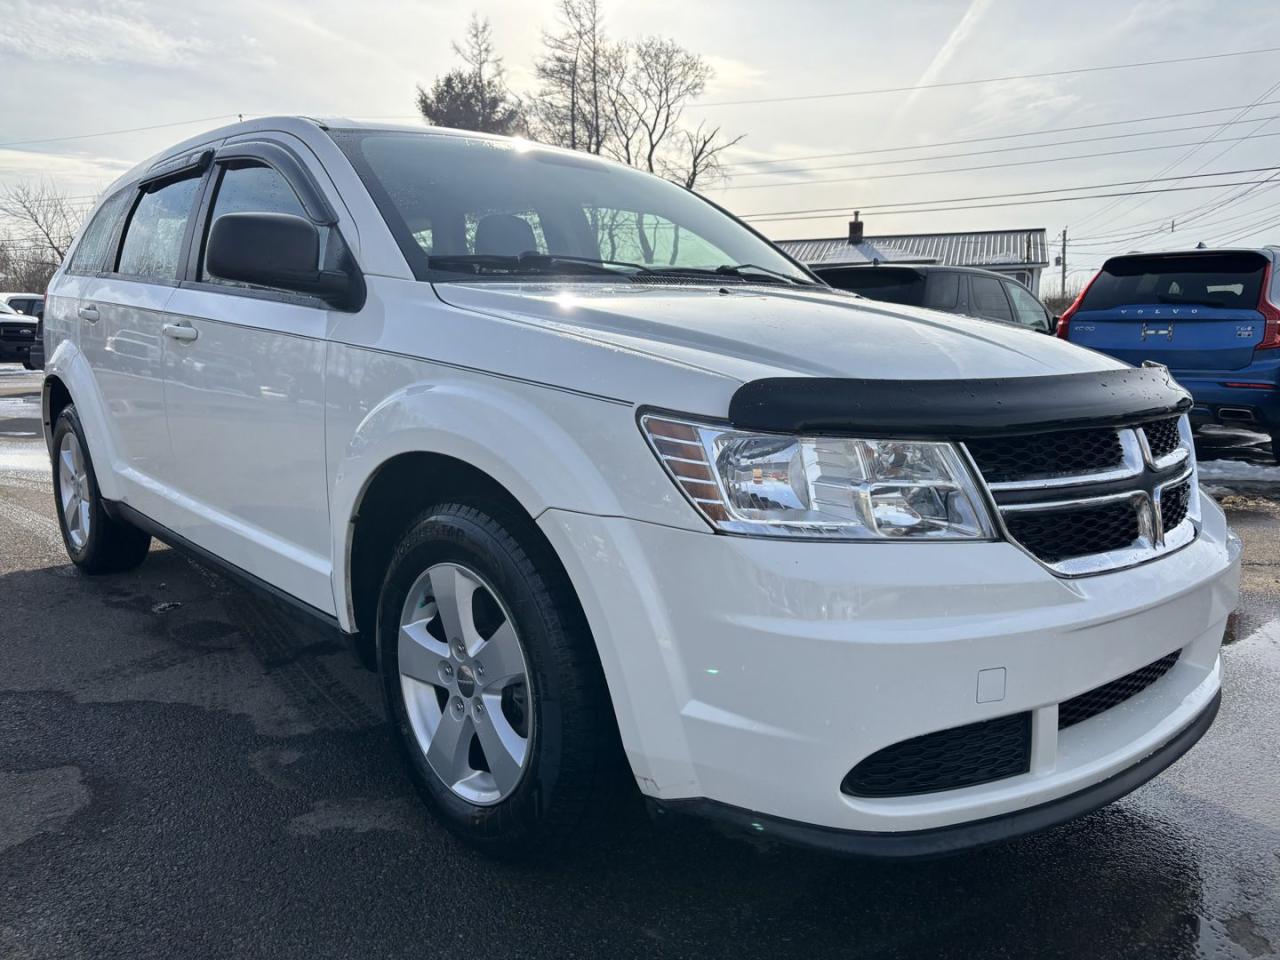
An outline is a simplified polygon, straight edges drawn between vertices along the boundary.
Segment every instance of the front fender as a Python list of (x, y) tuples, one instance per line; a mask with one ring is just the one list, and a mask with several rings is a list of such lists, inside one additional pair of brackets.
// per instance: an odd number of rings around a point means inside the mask
[[(631, 405), (467, 370), (383, 354), (368, 358), (338, 357), (348, 376), (332, 377), (327, 422), (331, 477), (336, 606), (347, 629), (353, 629), (348, 601), (351, 539), (362, 498), (381, 467), (401, 454), (430, 453), (453, 457), (481, 471), (503, 486), (534, 519), (551, 508), (603, 516), (626, 516), (689, 529), (706, 529), (661, 469), (641, 437)], [(397, 384), (376, 402), (358, 395), (362, 383)], [(377, 364), (377, 376), (351, 376), (353, 362)]]

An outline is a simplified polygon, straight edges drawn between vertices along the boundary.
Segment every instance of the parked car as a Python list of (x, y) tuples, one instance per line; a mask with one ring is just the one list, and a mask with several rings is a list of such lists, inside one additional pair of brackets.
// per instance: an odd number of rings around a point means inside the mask
[(5, 304), (19, 314), (39, 318), (43, 317), (44, 303), (44, 298), (41, 294), (27, 293), (0, 293), (0, 303)]
[(41, 328), (38, 319), (20, 313), (0, 298), (0, 363), (10, 362), (20, 362), (28, 369), (38, 369), (33, 360), (32, 351), (40, 341)]
[(1058, 336), (1135, 364), (1151, 360), (1168, 366), (1196, 400), (1191, 416), (1194, 424), (1218, 423), (1245, 426), (1271, 434), (1273, 454), (1280, 463), (1280, 246), (1257, 249), (1203, 250), (1111, 257), (1063, 315)]
[[(393, 727), (419, 790), (443, 825), (479, 847), (515, 855), (586, 842), (579, 825), (601, 812), (616, 755), (657, 808), (712, 818), (756, 836), (883, 856), (933, 855), (1046, 828), (1120, 797), (1174, 762), (1209, 728), (1219, 704), (1219, 645), (1236, 597), (1240, 554), (1219, 507), (1197, 489), (1185, 394), (1161, 368), (1133, 368), (1097, 353), (985, 322), (866, 302), (826, 288), (744, 224), (672, 183), (593, 156), (463, 132), (274, 118), (234, 125), (187, 141), (136, 168), (108, 190), (50, 285), (44, 412), (59, 522), (71, 561), (90, 574), (134, 568), (155, 536), (351, 635), (380, 672)], [(206, 382), (204, 371), (233, 355), (247, 375)], [(160, 355), (115, 352), (119, 343), (156, 344)]]
[(872, 299), (1021, 325), (1045, 333), (1052, 333), (1054, 324), (1049, 312), (1030, 290), (1016, 281), (991, 271), (974, 268), (927, 265), (856, 265), (852, 266), (814, 266), (812, 271), (832, 287), (855, 292)]

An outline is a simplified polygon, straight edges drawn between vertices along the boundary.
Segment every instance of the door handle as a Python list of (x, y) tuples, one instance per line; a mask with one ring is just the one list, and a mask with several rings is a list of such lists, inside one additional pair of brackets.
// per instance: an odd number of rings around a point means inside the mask
[(163, 325), (163, 333), (167, 336), (178, 341), (189, 342), (196, 340), (199, 334), (197, 330), (189, 324), (181, 323), (168, 323)]
[(96, 323), (100, 317), (98, 309), (94, 305), (79, 306), (78, 313), (79, 317), (89, 323)]

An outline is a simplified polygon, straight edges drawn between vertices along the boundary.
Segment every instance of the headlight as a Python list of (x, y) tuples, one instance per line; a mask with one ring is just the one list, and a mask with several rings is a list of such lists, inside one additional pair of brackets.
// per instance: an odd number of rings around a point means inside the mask
[(969, 540), (993, 538), (992, 526), (973, 477), (953, 443), (758, 434), (657, 415), (643, 415), (639, 423), (665, 469), (695, 507), (718, 529), (739, 534), (837, 540)]

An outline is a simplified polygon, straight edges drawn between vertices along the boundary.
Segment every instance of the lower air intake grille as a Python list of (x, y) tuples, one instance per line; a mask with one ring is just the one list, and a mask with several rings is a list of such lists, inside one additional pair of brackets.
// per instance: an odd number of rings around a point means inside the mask
[(1112, 428), (1098, 428), (1002, 438), (971, 440), (965, 444), (987, 482), (994, 483), (1081, 473), (1100, 472), (1120, 466), (1123, 460), (1123, 451), (1117, 431)]
[(1004, 520), (1010, 536), (1043, 561), (1053, 563), (1070, 558), (1125, 548), (1134, 543), (1139, 535), (1138, 514), (1131, 502), (1123, 500), (1097, 506), (1045, 512), (1005, 513)]
[(1028, 712), (975, 723), (940, 731), (897, 743), (878, 751), (862, 761), (846, 775), (841, 788), (845, 794), (863, 797), (889, 797), (930, 793), (985, 783), (1025, 773), (1029, 768), (1032, 715)]
[(1058, 726), (1061, 730), (1091, 718), (1122, 703), (1141, 692), (1161, 678), (1174, 666), (1180, 655), (1180, 651), (1176, 651), (1129, 674), (1059, 704)]

